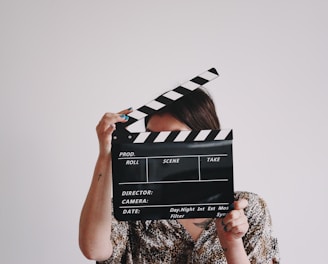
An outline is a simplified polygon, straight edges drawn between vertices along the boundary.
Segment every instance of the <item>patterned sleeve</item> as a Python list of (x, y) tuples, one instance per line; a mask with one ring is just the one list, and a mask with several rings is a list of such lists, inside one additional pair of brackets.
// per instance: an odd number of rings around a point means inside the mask
[(273, 237), (271, 216), (267, 205), (263, 199), (256, 194), (252, 193), (242, 192), (244, 193), (236, 193), (236, 199), (238, 200), (243, 198), (247, 199), (249, 204), (245, 211), (249, 224), (249, 229), (243, 239), (244, 241), (244, 246), (249, 258), (250, 262), (255, 264), (264, 264), (279, 263), (280, 259), (277, 239)]
[(122, 263), (122, 259), (126, 256), (125, 255), (127, 249), (129, 234), (128, 236), (129, 231), (128, 222), (123, 221), (119, 221), (114, 218), (114, 216), (112, 216), (112, 223), (111, 240), (113, 248), (113, 252), (111, 257), (108, 260), (95, 263), (100, 264), (121, 263)]

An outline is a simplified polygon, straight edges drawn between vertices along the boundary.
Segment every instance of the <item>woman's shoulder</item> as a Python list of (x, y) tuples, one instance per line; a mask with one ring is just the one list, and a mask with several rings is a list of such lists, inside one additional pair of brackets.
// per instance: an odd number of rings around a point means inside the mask
[(254, 228), (258, 229), (261, 227), (264, 229), (270, 230), (271, 228), (272, 223), (270, 211), (266, 202), (260, 195), (252, 192), (246, 192), (238, 191), (240, 192), (235, 192), (235, 198), (236, 200), (245, 199), (248, 201), (248, 205), (244, 210), (246, 216), (250, 225), (250, 229), (254, 225)]
[(275, 260), (274, 263), (279, 263), (279, 251), (278, 242), (276, 238), (273, 233), (272, 222), (271, 216), (267, 204), (263, 198), (258, 194), (250, 192), (244, 192), (240, 191), (235, 193), (235, 200), (244, 199), (248, 200), (248, 206), (244, 209), (245, 214), (248, 219), (249, 229), (243, 239), (244, 241), (244, 245), (246, 250), (255, 262), (258, 263), (257, 259), (268, 259)]
[(253, 214), (257, 212), (262, 214), (267, 213), (265, 214), (269, 214), (268, 206), (264, 198), (258, 194), (251, 192), (241, 191), (239, 191), (234, 193), (235, 200), (246, 199), (248, 202), (248, 206), (245, 210), (246, 215), (248, 213), (249, 213)]
[(236, 200), (244, 199), (248, 200), (249, 203), (255, 202), (258, 203), (258, 202), (263, 203), (265, 204), (265, 200), (259, 194), (251, 192), (245, 191), (236, 191), (234, 194), (235, 201)]

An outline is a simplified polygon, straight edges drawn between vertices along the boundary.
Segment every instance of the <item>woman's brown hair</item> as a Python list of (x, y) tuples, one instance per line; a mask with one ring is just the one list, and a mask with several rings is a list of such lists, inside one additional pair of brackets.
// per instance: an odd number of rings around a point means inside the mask
[[(158, 115), (169, 114), (185, 124), (193, 130), (201, 130), (205, 129), (220, 130), (220, 123), (216, 111), (214, 103), (211, 97), (205, 90), (201, 88), (197, 88), (197, 89), (165, 107), (159, 111), (153, 114), (154, 115)], [(149, 119), (153, 116), (149, 115), (145, 120), (146, 127)]]

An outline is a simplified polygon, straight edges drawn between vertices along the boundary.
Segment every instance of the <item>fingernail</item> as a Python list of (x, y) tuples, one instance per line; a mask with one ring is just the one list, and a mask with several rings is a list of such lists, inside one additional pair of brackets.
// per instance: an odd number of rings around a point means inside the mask
[(130, 111), (133, 110), (133, 107), (129, 107), (130, 108), (126, 109)]
[(126, 120), (129, 120), (129, 117), (127, 115), (123, 114), (121, 114), (120, 117)]

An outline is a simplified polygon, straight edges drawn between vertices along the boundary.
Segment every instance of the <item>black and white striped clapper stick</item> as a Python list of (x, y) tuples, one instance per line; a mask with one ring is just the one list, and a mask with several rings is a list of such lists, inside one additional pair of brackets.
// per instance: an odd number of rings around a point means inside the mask
[(132, 124), (139, 120), (148, 116), (170, 104), (182, 97), (190, 93), (201, 86), (218, 77), (219, 75), (214, 67), (201, 74), (182, 84), (174, 89), (163, 94), (151, 101), (145, 105), (133, 111), (132, 113), (128, 114), (129, 118), (128, 122), (124, 123), (126, 127), (129, 131), (128, 127)]
[(163, 94), (146, 104), (138, 108), (129, 114), (129, 120), (123, 124), (119, 124), (118, 129), (118, 133), (114, 133), (114, 140), (122, 140), (127, 142), (140, 143), (148, 143), (152, 142), (156, 143), (174, 141), (172, 142), (215, 140), (231, 139), (232, 135), (232, 131), (230, 129), (217, 131), (205, 130), (194, 132), (190, 131), (172, 132), (167, 132), (167, 131), (158, 133), (150, 132), (131, 133), (127, 135), (119, 129), (124, 128), (128, 131), (130, 131), (129, 127), (138, 121), (152, 114), (188, 94), (207, 83), (217, 78), (219, 75), (215, 67), (208, 70), (175, 88)]
[(132, 125), (186, 95), (193, 92), (197, 88), (218, 77), (217, 71), (212, 68), (178, 87), (160, 96), (129, 114), (129, 120), (125, 123), (117, 123), (113, 136), (112, 147), (113, 208), (115, 217), (120, 221), (167, 219), (200, 218), (207, 218), (222, 217), (231, 210), (231, 205), (234, 199), (233, 190), (232, 141), (232, 130), (167, 131), (157, 132), (130, 132)]

